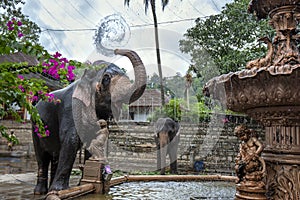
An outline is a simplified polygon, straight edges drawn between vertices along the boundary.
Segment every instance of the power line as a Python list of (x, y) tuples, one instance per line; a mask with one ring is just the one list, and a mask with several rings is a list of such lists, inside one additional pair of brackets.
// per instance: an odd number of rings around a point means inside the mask
[(56, 49), (60, 52), (61, 52), (56, 43), (54, 39), (50, 33), (49, 31), (47, 32), (49, 36), (53, 42), (54, 45)]
[[(55, 41), (55, 40), (52, 36), (48, 30), (47, 32), (53, 42), (55, 47), (58, 51), (58, 52), (62, 52), (60, 48), (59, 49)], [(67, 53), (67, 54), (72, 55), (67, 48), (64, 48)]]
[(102, 14), (97, 11), (88, 1), (89, 0), (85, 0), (85, 1), (89, 6), (90, 7), (99, 15), (101, 16), (99, 17), (103, 17)]
[[(63, 23), (62, 23), (58, 20), (57, 20), (55, 16), (54, 18), (54, 16), (40, 1), (40, 4), (42, 7), (48, 14), (55, 22), (56, 23), (61, 24), (59, 25), (64, 25), (61, 27), (69, 27)], [(38, 1), (40, 0), (36, 0)]]
[(221, 12), (221, 11), (217, 5), (214, 0), (211, 0), (211, 1), (214, 5), (216, 9), (220, 12)]
[[(94, 31), (98, 30), (94, 28), (76, 29), (59, 29), (46, 28), (40, 32), (43, 32), (48, 31), (65, 32), (75, 32), (90, 31)], [(190, 21), (198, 19), (199, 18), (190, 18), (188, 19), (175, 20), (171, 21), (160, 22), (157, 24), (169, 24), (182, 22), (186, 21)], [(141, 24), (129, 26), (133, 28), (140, 27), (152, 26), (155, 24), (151, 23), (147, 23), (149, 24)], [(198, 17), (201, 18), (206, 18), (207, 16), (203, 17)]]
[[(67, 15), (82, 25), (86, 26), (88, 26), (76, 18), (70, 15), (69, 12), (65, 12)], [(55, 1), (57, 5), (59, 5), (63, 10), (63, 8), (58, 2), (60, 1), (56, 0)]]
[(94, 22), (93, 22), (84, 15), (81, 13), (81, 11), (76, 8), (71, 1), (68, 0), (68, 1), (73, 8), (84, 18), (88, 21), (93, 25), (94, 25)]
[(202, 12), (193, 5), (192, 4), (190, 1), (191, 0), (188, 0), (188, 2), (192, 7), (192, 8), (200, 14), (204, 16), (205, 16)]
[(75, 32), (90, 31), (95, 31), (98, 29), (93, 28), (89, 28), (83, 29), (85, 28), (79, 29), (57, 29), (47, 28), (43, 28), (45, 29), (40, 32), (44, 32), (48, 31), (57, 32)]

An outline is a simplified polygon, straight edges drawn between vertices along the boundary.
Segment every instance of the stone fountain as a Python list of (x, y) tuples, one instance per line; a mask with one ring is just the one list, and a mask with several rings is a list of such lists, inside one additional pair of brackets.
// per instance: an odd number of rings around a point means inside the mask
[[(211, 97), (218, 100), (230, 110), (246, 114), (256, 120), (264, 126), (265, 130), (265, 134), (264, 149), (262, 153), (262, 157), (265, 161), (266, 165), (266, 175), (264, 178), (265, 185), (255, 199), (300, 199), (300, 87), (300, 68), (299, 45), (300, 36), (297, 29), (300, 18), (300, 0), (252, 0), (249, 5), (249, 12), (254, 14), (260, 19), (270, 17), (270, 24), (276, 31), (276, 36), (270, 40), (268, 37), (261, 38), (268, 46), (268, 50), (265, 57), (248, 62), (244, 70), (219, 76), (214, 78), (207, 83), (204, 89)], [(254, 199), (255, 193), (249, 186), (248, 190), (241, 191), (237, 188), (236, 199)]]

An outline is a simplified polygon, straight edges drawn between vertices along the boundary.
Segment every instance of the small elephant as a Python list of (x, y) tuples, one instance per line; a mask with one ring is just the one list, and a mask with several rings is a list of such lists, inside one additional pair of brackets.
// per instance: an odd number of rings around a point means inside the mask
[[(57, 191), (69, 188), (69, 180), (71, 172), (78, 151), (82, 144), (86, 148), (90, 146), (92, 140), (95, 139), (100, 128), (96, 122), (100, 119), (108, 120), (110, 118), (118, 118), (120, 109), (123, 103), (129, 104), (137, 100), (144, 92), (147, 78), (145, 68), (140, 58), (134, 51), (118, 49), (114, 53), (128, 57), (134, 67), (135, 82), (131, 83), (129, 79), (120, 68), (113, 64), (106, 63), (108, 66), (98, 71), (94, 70), (86, 70), (82, 77), (65, 88), (53, 92), (54, 97), (60, 99), (61, 103), (55, 104), (51, 102), (41, 101), (36, 105), (40, 116), (45, 125), (50, 132), (50, 136), (41, 138), (34, 132), (35, 125), (33, 121), (33, 141), (38, 168), (37, 184), (34, 190), (34, 194), (45, 194), (49, 191)], [(50, 186), (48, 190), (48, 169), (51, 162), (50, 179)]]
[(178, 146), (180, 139), (180, 134), (179, 128), (180, 130), (180, 125), (178, 121), (175, 121), (170, 118), (159, 118), (155, 124), (155, 140), (157, 148), (157, 168), (160, 169), (160, 174), (164, 175), (165, 174), (166, 162), (166, 157), (168, 153), (170, 160), (170, 165), (171, 173), (173, 174), (177, 174), (177, 154)]

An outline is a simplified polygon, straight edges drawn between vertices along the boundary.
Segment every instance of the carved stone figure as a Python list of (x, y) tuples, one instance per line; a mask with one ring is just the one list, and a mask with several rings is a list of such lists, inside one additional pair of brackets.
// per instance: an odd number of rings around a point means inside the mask
[(261, 142), (256, 138), (254, 130), (248, 128), (244, 125), (240, 125), (235, 128), (234, 132), (237, 136), (242, 142), (239, 148), (239, 152), (236, 158), (236, 164), (235, 168), (238, 178), (238, 183), (242, 186), (251, 187), (264, 188), (265, 185), (263, 181), (262, 181), (265, 175), (266, 167), (264, 160), (261, 157), (261, 153), (263, 150), (263, 146)]
[(260, 68), (269, 66), (272, 60), (272, 58), (274, 50), (273, 45), (271, 41), (268, 37), (263, 37), (259, 39), (258, 42), (265, 42), (263, 43), (267, 44), (268, 51), (265, 57), (263, 58), (259, 58), (252, 61), (249, 61), (246, 65), (246, 69), (256, 68)]
[(107, 122), (104, 120), (102, 119), (98, 121), (98, 123), (101, 129), (97, 132), (97, 136), (96, 138), (92, 140), (90, 145), (87, 149), (91, 154), (92, 156), (88, 159), (91, 160), (97, 160), (105, 162), (107, 162), (106, 154), (105, 150), (106, 144), (108, 138), (109, 132), (107, 128)]

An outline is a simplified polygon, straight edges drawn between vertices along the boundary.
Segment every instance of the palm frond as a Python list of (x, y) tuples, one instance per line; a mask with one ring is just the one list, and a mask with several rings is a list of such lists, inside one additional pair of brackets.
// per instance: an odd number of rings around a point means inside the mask
[(129, 6), (130, 0), (124, 0), (124, 5), (125, 5)]
[(149, 7), (149, 4), (150, 0), (144, 0), (145, 8), (145, 12), (146, 14)]
[(162, 8), (164, 12), (164, 9), (167, 5), (169, 2), (169, 0), (162, 0), (161, 4), (162, 2)]

